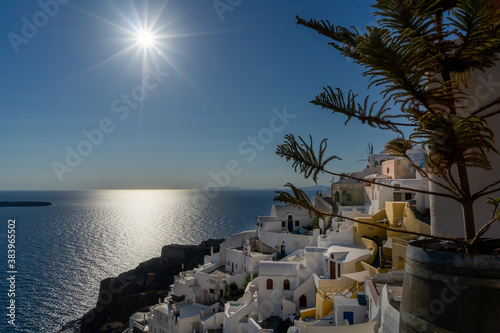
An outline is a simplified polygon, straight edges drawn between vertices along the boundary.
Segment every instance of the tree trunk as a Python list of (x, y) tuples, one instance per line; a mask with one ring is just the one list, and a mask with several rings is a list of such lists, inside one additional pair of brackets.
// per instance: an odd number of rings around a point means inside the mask
[(460, 187), (463, 193), (463, 198), (461, 202), (464, 227), (465, 240), (469, 241), (473, 239), (476, 233), (474, 216), (473, 203), (470, 192), (470, 188), (467, 169), (464, 165), (457, 165), (458, 171), (458, 178)]

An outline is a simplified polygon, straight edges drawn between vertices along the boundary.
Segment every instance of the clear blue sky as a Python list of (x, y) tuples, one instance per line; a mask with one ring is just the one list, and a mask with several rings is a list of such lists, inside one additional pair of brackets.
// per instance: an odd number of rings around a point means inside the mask
[[(344, 158), (330, 165), (335, 171), (355, 171), (364, 168), (367, 142), (372, 141), (377, 153), (393, 135), (362, 126), (354, 120), (345, 128), (343, 118), (308, 103), (327, 85), (354, 90), (365, 96), (366, 79), (362, 78), (362, 68), (347, 61), (316, 32), (296, 24), (295, 14), (305, 18), (328, 19), (334, 24), (363, 27), (373, 23), (371, 1), (221, 0), (120, 1), (84, 0), (42, 0), (38, 1), (2, 1), (0, 15), (2, 39), (0, 89), (3, 116), (0, 125), (0, 189), (171, 188), (202, 188), (217, 178), (222, 185), (250, 188), (280, 187), (289, 181), (301, 186), (314, 184), (294, 173), (289, 163), (275, 155), (276, 147), (287, 133), (329, 140), (329, 152)], [(142, 25), (156, 31), (154, 45), (147, 48), (137, 44), (132, 30)], [(332, 177), (322, 177), (321, 184), (328, 185)], [(370, 89), (373, 100), (377, 99), (377, 89)]]

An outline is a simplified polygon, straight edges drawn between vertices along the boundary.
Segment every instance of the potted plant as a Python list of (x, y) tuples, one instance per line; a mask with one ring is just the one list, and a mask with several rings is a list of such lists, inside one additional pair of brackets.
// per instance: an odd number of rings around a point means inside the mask
[[(462, 237), (449, 237), (441, 235), (429, 235), (431, 240), (415, 242), (408, 247), (400, 326), (401, 332), (500, 332), (500, 322), (497, 317), (500, 304), (500, 256), (495, 252), (500, 246), (495, 241), (481, 238), (493, 224), (499, 222), (495, 199), (492, 217), (479, 226), (474, 214), (475, 202), (500, 191), (500, 177), (491, 180), (479, 189), (474, 189), (470, 175), (473, 170), (491, 170), (499, 153), (494, 141), (495, 127), (491, 124), (500, 112), (500, 96), (480, 103), (474, 103), (469, 84), (476, 73), (494, 69), (500, 58), (500, 12), (493, 1), (481, 0), (379, 0), (373, 5), (378, 26), (368, 26), (363, 34), (355, 28), (336, 27), (328, 21), (305, 20), (297, 16), (297, 23), (310, 28), (331, 39), (330, 45), (366, 69), (364, 75), (370, 78), (370, 85), (382, 87), (381, 101), (371, 103), (368, 97), (361, 99), (357, 93), (327, 87), (311, 103), (348, 117), (346, 123), (353, 118), (372, 127), (395, 132), (400, 138), (389, 143), (388, 147), (393, 156), (405, 158), (412, 162), (406, 151), (415, 145), (421, 145), (427, 149), (426, 167), (413, 164), (418, 173), (429, 180), (430, 190), (421, 192), (458, 203), (461, 210)], [(314, 147), (312, 137), (307, 141), (289, 134), (275, 153), (292, 162), (295, 170), (316, 181), (319, 173), (341, 175), (326, 169), (326, 164), (339, 157), (326, 155), (327, 141), (323, 139), (318, 148)], [(309, 198), (291, 184), (292, 193), (279, 191), (276, 200), (314, 210)], [(430, 223), (441, 224), (450, 222), (440, 218)], [(355, 179), (350, 174), (341, 176)]]

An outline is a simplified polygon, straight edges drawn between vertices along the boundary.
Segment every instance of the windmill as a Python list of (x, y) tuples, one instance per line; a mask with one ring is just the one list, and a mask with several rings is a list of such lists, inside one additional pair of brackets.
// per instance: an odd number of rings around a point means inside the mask
[(366, 151), (367, 155), (367, 158), (365, 159), (359, 159), (356, 161), (370, 161), (373, 155), (373, 144), (372, 142), (368, 142), (367, 146), (368, 146)]

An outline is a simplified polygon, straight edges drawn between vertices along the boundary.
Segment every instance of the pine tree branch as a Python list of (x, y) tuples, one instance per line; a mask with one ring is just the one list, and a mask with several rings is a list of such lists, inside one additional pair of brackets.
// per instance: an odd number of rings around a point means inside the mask
[(397, 157), (401, 157), (409, 161), (412, 167), (416, 169), (419, 174), (423, 177), (427, 179), (431, 182), (453, 194), (457, 194), (457, 198), (460, 197), (458, 194), (462, 194), (458, 185), (454, 182), (452, 177), (451, 180), (444, 176), (443, 178), (447, 184), (446, 185), (432, 178), (427, 171), (421, 168), (414, 162), (408, 154), (408, 150), (413, 148), (414, 144), (409, 140), (395, 139), (397, 140), (392, 140), (386, 144), (386, 148), (392, 156)]
[(291, 133), (285, 136), (285, 143), (278, 146), (276, 153), (278, 156), (283, 157), (288, 161), (292, 160), (294, 170), (302, 173), (306, 179), (312, 175), (315, 182), (317, 181), (317, 176), (320, 172), (336, 176), (343, 177), (359, 181), (365, 183), (373, 184), (393, 189), (406, 190), (413, 192), (434, 195), (449, 198), (461, 202), (462, 198), (455, 193), (449, 188), (451, 194), (417, 189), (406, 187), (398, 187), (387, 184), (361, 178), (350, 175), (329, 171), (325, 169), (326, 164), (335, 159), (341, 159), (336, 156), (331, 156), (325, 159), (324, 156), (326, 148), (326, 138), (320, 145), (318, 155), (314, 151), (312, 138), (310, 135), (310, 144), (308, 144), (299, 136), (300, 144)]
[(402, 135), (403, 133), (398, 127), (402, 126), (415, 127), (415, 124), (407, 123), (395, 122), (391, 119), (406, 118), (404, 115), (392, 115), (386, 113), (391, 109), (387, 107), (388, 100), (384, 101), (377, 111), (375, 111), (376, 102), (369, 104), (369, 96), (365, 98), (363, 105), (355, 100), (358, 94), (354, 94), (351, 89), (346, 98), (343, 93), (339, 88), (335, 88), (336, 92), (329, 86), (323, 88), (324, 92), (319, 95), (313, 100), (310, 102), (314, 105), (320, 106), (325, 109), (329, 109), (335, 113), (341, 113), (348, 117), (344, 124), (346, 124), (353, 118), (358, 119), (363, 124), (367, 124), (372, 127), (384, 130), (389, 129)]
[(495, 106), (500, 105), (500, 97), (499, 97), (480, 107), (469, 115), (473, 116), (477, 116), (481, 118), (481, 119), (485, 119), (494, 115), (500, 113), (500, 109), (498, 110), (496, 110), (485, 115), (479, 116), (480, 113), (490, 108)]
[(344, 27), (339, 26), (337, 27), (333, 25), (327, 20), (316, 21), (312, 19), (308, 21), (296, 16), (297, 24), (305, 26), (314, 30), (320, 34), (329, 38), (334, 41), (329, 43), (331, 45), (338, 50), (344, 55), (357, 61), (359, 60), (359, 53), (355, 50), (358, 43), (357, 37), (359, 33), (355, 27), (352, 31)]
[(331, 213), (325, 213), (315, 208), (309, 198), (303, 190), (297, 188), (292, 184), (289, 183), (284, 186), (292, 189), (293, 194), (283, 191), (276, 191), (277, 195), (273, 200), (277, 202), (282, 202), (287, 205), (291, 205), (299, 209), (303, 208), (309, 210), (309, 216), (313, 216), (311, 214), (312, 211), (317, 217), (336, 217), (340, 218), (361, 224), (379, 228), (400, 233), (409, 234), (441, 240), (449, 240), (457, 242), (463, 242), (463, 239), (453, 237), (435, 236), (417, 232), (379, 225), (375, 224), (376, 223), (385, 221), (381, 221), (367, 222), (361, 221), (348, 217)]
[(324, 173), (326, 164), (335, 159), (340, 159), (338, 156), (323, 157), (327, 147), (327, 139), (322, 140), (318, 150), (318, 154), (314, 151), (312, 136), (309, 136), (311, 142), (308, 144), (299, 136), (300, 143), (296, 141), (295, 137), (291, 134), (285, 135), (285, 143), (279, 145), (276, 151), (276, 154), (283, 158), (284, 156), (287, 161), (293, 160), (293, 164), (292, 165), (295, 171), (299, 170), (299, 172), (303, 174), (306, 179), (311, 176), (315, 183), (317, 183), (318, 175), (320, 173)]
[(497, 216), (485, 224), (476, 234), (474, 238), (470, 241), (470, 245), (474, 245), (482, 235), (488, 231), (491, 226), (494, 222), (499, 221)]
[(500, 188), (495, 188), (491, 189), (491, 188), (497, 186), (499, 183), (500, 185), (500, 180), (498, 180), (486, 186), (482, 189), (471, 196), (474, 201), (481, 197), (500, 191)]
[[(384, 187), (401, 190), (406, 190), (412, 192), (446, 197), (460, 202), (461, 198), (456, 195), (439, 192), (430, 191), (417, 189), (408, 187), (399, 186), (395, 186), (379, 182), (357, 177), (343, 173), (337, 173), (325, 170), (324, 173), (330, 174), (330, 175), (342, 177), (370, 184), (378, 185)], [(441, 185), (452, 193), (454, 192), (449, 189), (444, 185)]]
[(405, 230), (400, 229), (391, 227), (381, 226), (374, 223), (385, 222), (382, 220), (371, 222), (367, 222), (361, 221), (348, 217), (340, 215), (332, 214), (323, 214), (326, 216), (342, 218), (353, 222), (365, 225), (369, 225), (373, 227), (380, 228), (388, 231), (392, 231), (400, 233), (409, 234), (424, 237), (440, 240), (447, 240), (459, 242), (463, 242), (463, 240), (458, 238), (453, 237), (437, 236), (416, 232)]

